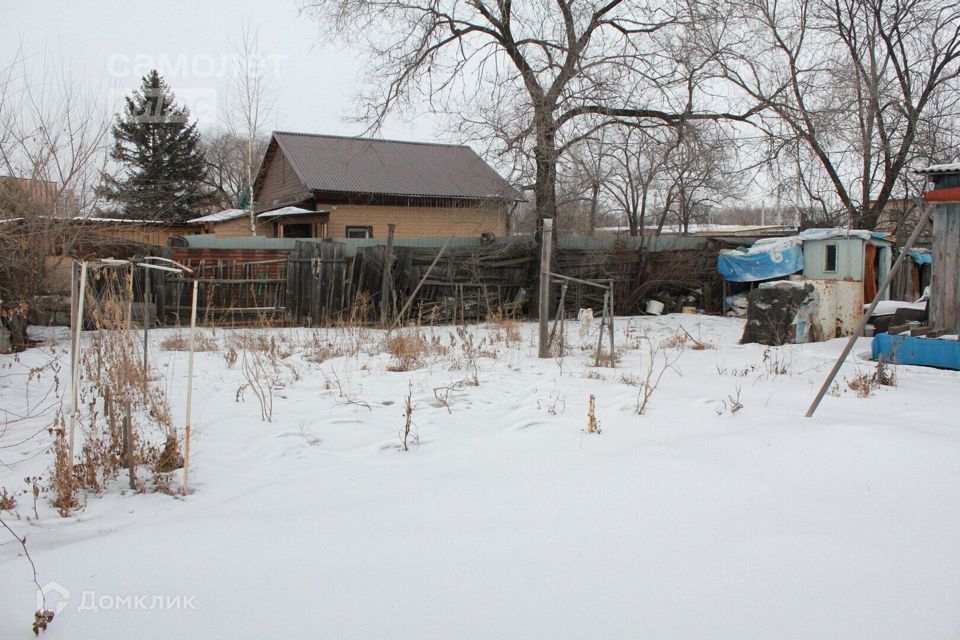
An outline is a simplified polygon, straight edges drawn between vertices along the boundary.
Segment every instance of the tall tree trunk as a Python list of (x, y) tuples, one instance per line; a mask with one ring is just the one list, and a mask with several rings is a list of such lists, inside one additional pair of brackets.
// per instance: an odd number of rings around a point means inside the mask
[[(537, 218), (535, 240), (538, 256), (542, 253), (543, 221), (548, 218), (553, 220), (552, 240), (555, 249), (558, 235), (557, 204), (556, 190), (557, 184), (556, 176), (558, 152), (556, 146), (556, 124), (545, 114), (535, 115), (542, 124), (537, 134), (537, 141), (534, 150), (536, 162), (536, 173), (534, 187), (534, 192), (537, 208)], [(534, 315), (539, 307), (539, 273), (537, 273), (531, 297), (530, 314)], [(553, 271), (557, 252), (552, 251), (550, 270)]]
[(538, 136), (536, 146), (534, 150), (536, 161), (536, 173), (534, 190), (537, 208), (537, 217), (536, 234), (538, 247), (541, 240), (542, 234), (543, 220), (548, 217), (553, 219), (554, 237), (556, 237), (558, 225), (557, 216), (557, 204), (556, 189), (557, 185), (556, 174), (558, 152), (556, 148), (556, 129), (552, 127)]
[(589, 231), (589, 235), (594, 237), (597, 226), (598, 202), (598, 198), (600, 186), (599, 183), (594, 183), (591, 188), (591, 198), (589, 216), (589, 223), (590, 227)]

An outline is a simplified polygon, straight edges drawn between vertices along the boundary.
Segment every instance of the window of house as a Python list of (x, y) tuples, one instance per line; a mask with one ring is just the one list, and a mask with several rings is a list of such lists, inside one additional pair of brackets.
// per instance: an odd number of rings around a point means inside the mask
[(279, 163), (278, 178), (279, 186), (283, 186), (285, 182), (285, 163), (282, 157)]
[(346, 226), (346, 238), (373, 238), (372, 226)]
[(838, 252), (838, 244), (827, 244), (825, 247), (825, 260), (824, 271), (828, 273), (833, 273), (837, 272)]

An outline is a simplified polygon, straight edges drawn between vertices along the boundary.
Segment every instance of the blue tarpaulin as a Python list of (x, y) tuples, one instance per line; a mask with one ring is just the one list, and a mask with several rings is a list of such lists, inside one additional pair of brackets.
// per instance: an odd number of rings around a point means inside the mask
[(877, 232), (836, 228), (807, 229), (792, 237), (762, 239), (757, 241), (747, 250), (723, 250), (718, 257), (718, 271), (727, 281), (744, 282), (752, 282), (782, 277), (804, 270), (804, 263), (802, 245), (803, 241), (822, 240), (833, 238), (857, 238), (877, 244), (884, 242), (891, 242), (894, 238), (883, 232)]
[(953, 339), (939, 339), (894, 335), (886, 333), (879, 333), (872, 340), (872, 356), (875, 361), (881, 354), (885, 361), (898, 364), (929, 366), (956, 370), (960, 370), (960, 341)]
[(802, 247), (798, 239), (794, 238), (778, 238), (758, 240), (748, 251), (731, 250), (721, 251), (718, 257), (718, 271), (727, 280), (737, 282), (750, 282), (787, 276), (803, 270), (804, 266)]
[(920, 265), (932, 265), (932, 254), (926, 251), (910, 250), (908, 253), (909, 257), (916, 263)]

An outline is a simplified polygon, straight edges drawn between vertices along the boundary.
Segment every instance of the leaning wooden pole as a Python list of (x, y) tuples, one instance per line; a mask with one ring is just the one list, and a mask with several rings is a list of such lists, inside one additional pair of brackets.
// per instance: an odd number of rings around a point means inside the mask
[(188, 368), (188, 383), (186, 405), (185, 436), (184, 471), (183, 495), (189, 495), (189, 465), (191, 430), (192, 400), (194, 369), (196, 322), (197, 312), (198, 279), (194, 278), (193, 282), (189, 347)]
[(405, 314), (412, 305), (419, 291), (430, 275), (432, 271), (446, 250), (449, 243), (453, 239), (454, 235), (450, 235), (446, 240), (409, 297), (387, 331), (388, 336), (397, 326), (401, 321)]
[(538, 358), (551, 358), (549, 326), (549, 300), (553, 222), (552, 218), (544, 218), (543, 223), (539, 286), (539, 307), (538, 311), (539, 329), (539, 343)]
[(930, 214), (928, 210), (923, 212), (917, 226), (906, 244), (901, 250), (896, 261), (887, 275), (868, 308), (865, 312), (842, 352), (827, 377), (807, 411), (805, 417), (812, 417), (839, 371), (843, 363), (849, 355), (858, 339), (862, 334), (864, 328), (879, 302), (883, 293), (890, 285), (906, 258), (909, 251), (913, 246), (930, 219)]

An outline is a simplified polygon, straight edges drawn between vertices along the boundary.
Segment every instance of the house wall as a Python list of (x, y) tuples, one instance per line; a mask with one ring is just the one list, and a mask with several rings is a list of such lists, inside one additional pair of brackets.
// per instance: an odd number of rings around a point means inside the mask
[(500, 236), (506, 235), (507, 230), (505, 210), (501, 207), (416, 207), (361, 205), (332, 205), (319, 203), (316, 209), (330, 211), (328, 233), (331, 238), (345, 238), (347, 226), (372, 226), (374, 239), (386, 237), (388, 223), (396, 223), (395, 237), (446, 237), (451, 235), (475, 237), (487, 232)]
[(254, 205), (258, 211), (300, 202), (311, 197), (310, 193), (295, 173), (291, 164), (284, 156), (279, 146), (275, 146), (266, 160), (267, 164), (262, 178), (256, 191)]
[[(250, 236), (250, 222), (247, 216), (214, 224), (204, 225), (204, 233), (212, 233), (218, 236), (227, 237), (241, 237)], [(257, 235), (263, 237), (275, 237), (274, 224), (258, 222), (257, 227)]]
[[(830, 238), (821, 240), (807, 240), (803, 242), (804, 265), (804, 274), (806, 278), (826, 280), (842, 280), (847, 279), (862, 281), (864, 276), (864, 240), (857, 238)], [(838, 247), (836, 272), (825, 272), (826, 248), (828, 244), (836, 244)]]
[(150, 225), (97, 223), (90, 228), (96, 234), (121, 240), (161, 246), (166, 246), (167, 242), (171, 237), (196, 234), (197, 230), (196, 226), (186, 225), (174, 225), (164, 226)]

